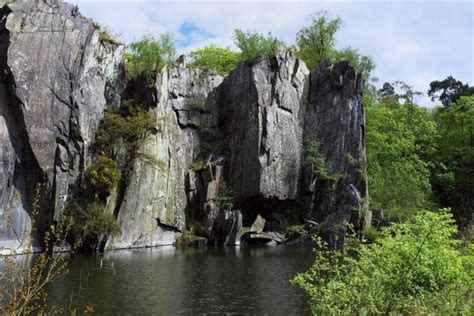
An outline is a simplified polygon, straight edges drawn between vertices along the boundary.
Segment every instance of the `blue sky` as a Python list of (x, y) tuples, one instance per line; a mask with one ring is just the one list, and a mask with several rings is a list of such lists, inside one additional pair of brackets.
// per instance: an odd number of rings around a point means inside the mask
[[(292, 44), (299, 29), (309, 24), (311, 14), (320, 10), (327, 10), (331, 16), (340, 16), (344, 22), (344, 28), (337, 34), (337, 46), (341, 48), (348, 46), (358, 49), (363, 54), (372, 56), (376, 64), (375, 76), (380, 79), (379, 86), (388, 81), (403, 80), (426, 94), (430, 82), (452, 75), (459, 80), (474, 85), (473, 61), (474, 42), (473, 38), (474, 20), (474, 6), (472, 1), (457, 2), (453, 1), (312, 1), (298, 2), (264, 1), (259, 2), (247, 1), (232, 2), (228, 1), (118, 1), (106, 0), (100, 1), (70, 0), (79, 5), (82, 14), (95, 20), (116, 34), (120, 34), (120, 39), (127, 43), (146, 33), (157, 34), (163, 32), (173, 33), (179, 53), (183, 53), (212, 43), (224, 46), (233, 46), (232, 34), (234, 29), (253, 30), (264, 33), (270, 32), (288, 44)], [(418, 99), (419, 105), (432, 106), (432, 102), (426, 96)]]

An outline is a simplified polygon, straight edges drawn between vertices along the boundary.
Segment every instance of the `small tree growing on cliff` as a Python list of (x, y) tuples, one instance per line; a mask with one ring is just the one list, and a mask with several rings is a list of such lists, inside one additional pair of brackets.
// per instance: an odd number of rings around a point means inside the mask
[(335, 50), (335, 35), (342, 26), (343, 24), (342, 20), (338, 17), (333, 19), (329, 17), (326, 11), (316, 13), (313, 17), (311, 25), (303, 28), (298, 32), (296, 44), (297, 46), (297, 56), (303, 60), (307, 65), (309, 69), (314, 69), (322, 60), (331, 60)]
[(241, 59), (241, 55), (238, 53), (231, 50), (227, 47), (225, 48), (219, 47), (215, 45), (211, 45), (196, 50), (189, 53), (189, 57), (191, 58), (191, 65), (197, 67), (204, 69), (213, 69), (219, 72), (224, 74), (228, 73), (233, 70)]
[(234, 42), (237, 47), (241, 50), (241, 56), (243, 60), (247, 60), (254, 61), (260, 57), (267, 56), (274, 56), (281, 50), (285, 47), (284, 43), (280, 41), (269, 33), (266, 35), (260, 33), (252, 32), (244, 32), (238, 29), (234, 30)]
[(131, 43), (128, 47), (125, 56), (125, 61), (127, 69), (134, 78), (141, 76), (149, 77), (156, 71), (158, 67), (168, 66), (174, 63), (176, 54), (171, 34), (166, 33), (160, 35), (158, 38), (151, 35), (145, 35), (139, 40)]
[(325, 157), (321, 154), (320, 149), (320, 144), (318, 140), (312, 137), (306, 136), (303, 143), (304, 147), (303, 149), (304, 155), (304, 161), (305, 167), (310, 169), (312, 174), (316, 179), (325, 180), (334, 179), (338, 179), (340, 175), (338, 174), (334, 174), (329, 171)]

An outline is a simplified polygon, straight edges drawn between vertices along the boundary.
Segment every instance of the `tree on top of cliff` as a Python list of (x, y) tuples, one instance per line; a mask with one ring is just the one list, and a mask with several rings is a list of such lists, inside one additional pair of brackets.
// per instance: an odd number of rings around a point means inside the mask
[(249, 60), (254, 61), (260, 57), (267, 56), (272, 56), (276, 55), (279, 51), (285, 48), (285, 44), (274, 37), (269, 33), (266, 35), (260, 33), (254, 32), (244, 32), (238, 29), (234, 30), (234, 42), (237, 47), (241, 50), (241, 56), (243, 60)]
[(128, 47), (125, 56), (125, 61), (127, 69), (134, 78), (141, 76), (148, 77), (159, 68), (171, 65), (174, 63), (176, 54), (172, 36), (168, 33), (163, 33), (158, 38), (151, 35), (145, 35), (139, 40), (131, 43)]
[(343, 22), (339, 17), (332, 19), (329, 17), (326, 11), (316, 13), (313, 17), (311, 25), (303, 28), (298, 32), (296, 46), (297, 44), (297, 51), (298, 57), (304, 60), (309, 69), (314, 69), (322, 60), (331, 60), (335, 49), (335, 35), (339, 29), (343, 26)]
[(377, 81), (371, 76), (371, 72), (375, 69), (375, 64), (371, 57), (362, 55), (356, 50), (349, 46), (338, 51), (335, 46), (336, 42), (336, 33), (340, 30), (343, 25), (343, 21), (339, 17), (331, 18), (326, 11), (322, 11), (315, 14), (312, 18), (311, 25), (302, 28), (297, 34), (295, 51), (297, 56), (304, 61), (309, 69), (313, 69), (317, 67), (321, 61), (328, 60), (334, 63), (343, 60), (348, 60), (355, 69), (362, 74), (365, 81)]
[(441, 81), (432, 81), (430, 84), (430, 88), (428, 91), (428, 96), (430, 96), (432, 101), (437, 99), (446, 107), (450, 105), (451, 103), (456, 101), (462, 96), (468, 96), (474, 94), (474, 87), (471, 87), (467, 84), (463, 84), (461, 81), (457, 80), (451, 76), (448, 76), (447, 78)]
[(235, 68), (239, 61), (241, 61), (241, 55), (237, 52), (233, 51), (228, 47), (222, 48), (213, 44), (193, 51), (188, 54), (191, 59), (191, 65), (199, 68), (206, 69), (213, 69), (221, 73), (228, 73)]

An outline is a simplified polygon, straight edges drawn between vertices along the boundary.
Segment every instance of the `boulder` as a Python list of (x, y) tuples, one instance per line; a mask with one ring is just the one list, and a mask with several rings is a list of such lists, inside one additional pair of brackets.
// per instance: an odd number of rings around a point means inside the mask
[(266, 220), (259, 215), (258, 215), (251, 227), (250, 230), (250, 232), (260, 233), (264, 231), (266, 221), (264, 221)]

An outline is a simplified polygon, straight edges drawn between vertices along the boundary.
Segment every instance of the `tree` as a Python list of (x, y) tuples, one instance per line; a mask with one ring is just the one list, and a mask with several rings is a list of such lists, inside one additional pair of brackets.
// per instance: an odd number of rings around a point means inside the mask
[(431, 193), (430, 176), (436, 154), (437, 142), (439, 135), (434, 122), (427, 111), (409, 103), (394, 106), (379, 104), (366, 106), (366, 143), (369, 187), (370, 191), (370, 204), (373, 209), (381, 209), (389, 216), (399, 218), (405, 218), (423, 208), (430, 207), (431, 203)]
[(370, 81), (376, 81), (378, 80), (370, 75), (375, 68), (375, 64), (372, 58), (368, 56), (361, 55), (358, 50), (350, 47), (347, 47), (338, 51), (334, 51), (332, 58), (335, 62), (342, 60), (348, 60), (352, 66), (361, 74), (367, 84)]
[(297, 56), (305, 62), (309, 69), (314, 69), (322, 60), (331, 60), (335, 49), (335, 35), (342, 26), (343, 25), (342, 21), (339, 17), (332, 19), (329, 17), (326, 11), (322, 11), (317, 13), (313, 16), (311, 25), (303, 28), (297, 33), (297, 38), (296, 42), (297, 50)]
[(141, 75), (148, 77), (160, 67), (168, 66), (174, 63), (175, 59), (175, 50), (171, 34), (167, 33), (161, 35), (157, 38), (151, 35), (145, 35), (139, 40), (131, 43), (128, 47), (125, 56), (125, 61), (127, 68), (133, 77), (137, 77)]
[(374, 100), (376, 95), (376, 88), (369, 82), (375, 82), (379, 80), (372, 76), (372, 72), (375, 68), (375, 63), (371, 57), (360, 54), (358, 50), (349, 46), (338, 51), (335, 46), (336, 42), (335, 36), (338, 31), (343, 25), (342, 20), (338, 17), (334, 18), (330, 18), (325, 10), (317, 13), (313, 16), (311, 25), (303, 28), (297, 33), (296, 46), (294, 49), (297, 57), (303, 60), (310, 70), (316, 68), (322, 60), (328, 60), (333, 63), (336, 63), (343, 60), (347, 60), (362, 76), (365, 81), (365, 94), (368, 100)]
[(285, 47), (284, 43), (273, 37), (270, 32), (266, 35), (260, 33), (252, 32), (244, 32), (238, 29), (234, 30), (234, 42), (237, 47), (241, 50), (241, 56), (243, 60), (247, 60), (254, 61), (260, 57), (267, 56), (274, 56), (281, 50)]
[(428, 96), (430, 96), (432, 101), (437, 99), (446, 107), (450, 105), (451, 103), (456, 101), (462, 96), (468, 96), (474, 94), (474, 87), (471, 87), (467, 84), (463, 84), (461, 81), (457, 80), (451, 76), (448, 76), (447, 78), (441, 81), (434, 81), (430, 83), (430, 88), (428, 91)]
[(198, 49), (189, 53), (189, 57), (191, 58), (191, 65), (201, 68), (206, 69), (213, 69), (219, 72), (224, 73), (228, 73), (233, 70), (241, 59), (241, 55), (239, 53), (232, 51), (229, 47), (223, 48), (219, 47), (215, 45), (210, 45), (205, 47)]
[(452, 103), (446, 108), (442, 108), (435, 111), (434, 115), (441, 136), (438, 142), (439, 149), (437, 153), (436, 168), (432, 179), (434, 191), (438, 202), (445, 207), (450, 207), (453, 211), (461, 227), (466, 227), (473, 218), (474, 210), (474, 96), (461, 96), (458, 100)]
[(422, 92), (414, 90), (413, 86), (408, 84), (403, 81), (395, 81), (391, 83), (385, 82), (383, 88), (378, 91), (378, 95), (380, 103), (394, 107), (398, 105), (401, 102), (405, 104), (414, 104), (414, 96), (422, 96), (423, 94)]

